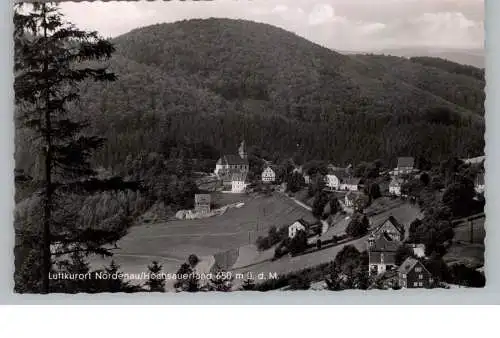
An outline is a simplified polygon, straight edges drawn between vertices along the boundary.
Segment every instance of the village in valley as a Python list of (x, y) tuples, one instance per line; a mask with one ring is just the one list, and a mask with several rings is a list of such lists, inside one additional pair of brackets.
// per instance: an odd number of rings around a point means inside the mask
[[(14, 290), (18, 293), (52, 293), (340, 290), (384, 290), (478, 288), (485, 287), (485, 92), (485, 73), (482, 64), (450, 60), (423, 50), (414, 55), (387, 54), (376, 50), (342, 52), (278, 22), (220, 15), (230, 3), (192, 4), (197, 17), (179, 11), (177, 19), (166, 22), (164, 17), (150, 22), (151, 5), (169, 16), (175, 13), (170, 3), (137, 4), (146, 13), (141, 27), (133, 20), (123, 20), (127, 27), (112, 34), (83, 20), (77, 20), (65, 4), (15, 5), (15, 133)], [(108, 12), (92, 12), (105, 27), (109, 21)], [(351, 35), (347, 25), (345, 41), (356, 42), (360, 37)], [(352, 13), (372, 10), (364, 3)], [(361, 46), (377, 38), (368, 34)], [(314, 10), (301, 20), (310, 23)], [(109, 4), (120, 12), (122, 3)]]
[[(465, 286), (479, 286), (484, 278), (482, 270), (484, 262), (484, 214), (481, 209), (484, 202), (484, 156), (469, 159), (444, 161), (436, 168), (424, 160), (406, 156), (397, 158), (394, 167), (384, 167), (379, 161), (341, 167), (322, 161), (310, 161), (299, 165), (290, 160), (283, 164), (278, 164), (253, 156), (250, 160), (244, 140), (234, 154), (222, 154), (211, 173), (199, 173), (198, 184), (200, 191), (195, 196), (194, 210), (177, 211), (176, 219), (207, 221), (207, 227), (217, 223), (217, 217), (226, 217), (232, 229), (248, 233), (248, 243), (217, 252), (200, 260), (199, 253), (193, 252), (197, 265), (183, 270), (203, 274), (226, 271), (226, 290), (319, 289), (340, 290), (354, 288), (366, 289), (375, 288), (389, 289), (451, 287), (455, 284)], [(476, 204), (467, 214), (436, 220), (429, 220), (440, 199), (451, 194), (468, 194), (459, 189), (453, 190), (455, 184), (462, 188), (463, 184), (459, 179), (471, 179), (474, 196), (470, 196)], [(464, 202), (464, 196), (451, 196), (451, 207)], [(441, 174), (450, 178), (448, 187), (438, 182)], [(222, 206), (213, 202), (221, 197), (232, 202)], [(187, 285), (177, 282), (175, 287), (180, 291)], [(437, 221), (442, 228), (433, 228), (434, 224), (424, 225)], [(457, 251), (470, 256), (455, 257)], [(288, 209), (278, 209), (279, 204), (286, 204)], [(468, 178), (457, 178), (465, 171)], [(322, 274), (314, 270), (329, 271)]]

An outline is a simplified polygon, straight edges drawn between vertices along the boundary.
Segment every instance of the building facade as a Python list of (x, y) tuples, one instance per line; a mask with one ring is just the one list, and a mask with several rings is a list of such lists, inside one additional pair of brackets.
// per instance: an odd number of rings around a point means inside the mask
[(433, 286), (434, 280), (432, 275), (425, 267), (421, 262), (414, 258), (409, 257), (402, 263), (398, 269), (398, 278), (399, 286), (403, 288), (429, 288)]
[(370, 237), (368, 250), (369, 260), (369, 275), (372, 276), (383, 274), (388, 271), (393, 271), (396, 267), (396, 253), (400, 243), (391, 240), (384, 235), (378, 238)]
[(288, 227), (288, 236), (290, 239), (295, 237), (298, 231), (307, 231), (308, 224), (304, 221), (304, 220), (300, 219), (296, 221)]
[(202, 213), (209, 213), (210, 211), (211, 197), (209, 194), (196, 194), (195, 197), (195, 212)]
[(270, 167), (266, 167), (263, 171), (261, 175), (262, 182), (265, 183), (274, 183), (276, 179), (276, 174), (274, 170)]
[(383, 222), (378, 226), (375, 229), (372, 233), (373, 237), (377, 238), (385, 234), (389, 240), (395, 241), (399, 241), (400, 242), (404, 240), (405, 236), (405, 227), (401, 224), (391, 215)]

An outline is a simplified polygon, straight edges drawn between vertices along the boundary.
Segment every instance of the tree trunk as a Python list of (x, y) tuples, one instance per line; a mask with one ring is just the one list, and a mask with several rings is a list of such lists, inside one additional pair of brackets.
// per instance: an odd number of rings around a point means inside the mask
[(48, 76), (47, 41), (47, 34), (45, 4), (43, 4), (44, 26), (45, 51), (44, 72), (46, 76), (45, 81), (45, 150), (46, 154), (45, 159), (45, 203), (44, 207), (42, 243), (43, 247), (42, 260), (42, 282), (41, 293), (48, 294), (50, 289), (49, 280), (49, 275), (51, 267), (51, 236), (50, 232), (52, 203), (52, 177), (51, 173), (52, 165), (51, 122), (50, 113), (50, 97)]

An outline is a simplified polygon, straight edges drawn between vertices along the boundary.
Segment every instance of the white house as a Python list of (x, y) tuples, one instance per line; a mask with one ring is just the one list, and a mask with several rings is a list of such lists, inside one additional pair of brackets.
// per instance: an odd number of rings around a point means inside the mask
[(246, 184), (245, 179), (246, 181), (246, 175), (242, 174), (238, 174), (236, 173), (232, 175), (231, 188), (231, 192), (234, 193), (242, 193), (244, 192), (246, 188)]
[(308, 225), (304, 220), (300, 219), (296, 221), (288, 227), (288, 234), (289, 238), (294, 238), (298, 231), (303, 230), (301, 231), (306, 231)]
[(403, 184), (403, 180), (394, 178), (396, 179), (394, 179), (392, 180), (389, 185), (389, 193), (392, 195), (401, 196), (401, 189)]
[(270, 183), (275, 182), (276, 178), (276, 174), (274, 170), (270, 167), (268, 165), (263, 171), (261, 175), (262, 182), (266, 183)]
[(328, 173), (325, 177), (325, 179), (326, 187), (330, 189), (331, 190), (338, 190), (340, 187), (340, 180), (338, 176), (336, 174), (332, 173)]

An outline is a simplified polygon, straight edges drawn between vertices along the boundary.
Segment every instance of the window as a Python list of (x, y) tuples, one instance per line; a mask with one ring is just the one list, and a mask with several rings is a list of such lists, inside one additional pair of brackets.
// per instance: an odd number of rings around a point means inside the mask
[(424, 283), (420, 282), (418, 283), (419, 287), (422, 287), (424, 285), (422, 284)]
[(423, 275), (421, 273), (419, 276), (419, 279), (423, 279)]
[(416, 282), (414, 282), (414, 287), (417, 287), (418, 285), (418, 283)]
[(415, 273), (416, 271), (417, 273), (422, 271), (422, 268), (420, 267), (416, 267), (415, 269)]
[(408, 276), (406, 274), (402, 274), (402, 278), (406, 278)]

